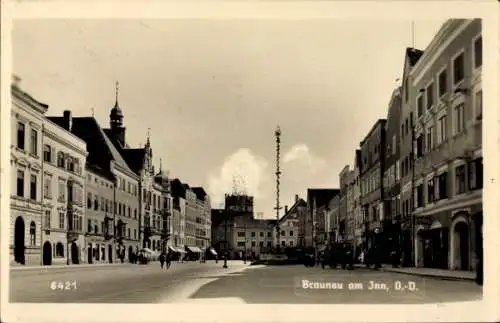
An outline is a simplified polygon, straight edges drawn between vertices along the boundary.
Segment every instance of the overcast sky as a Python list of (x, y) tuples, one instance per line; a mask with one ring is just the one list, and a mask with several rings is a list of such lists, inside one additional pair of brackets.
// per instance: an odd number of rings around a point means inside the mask
[[(49, 115), (61, 115), (63, 110), (70, 109), (75, 116), (90, 116), (93, 108), (102, 127), (109, 127), (109, 112), (115, 101), (115, 80), (120, 83), (119, 102), (124, 114), (127, 141), (133, 146), (144, 145), (149, 127), (156, 167), (162, 157), (164, 169), (192, 186), (204, 186), (209, 193), (215, 207), (223, 201), (224, 193), (232, 191), (234, 177), (239, 183), (239, 190), (255, 196), (255, 210), (274, 218), (275, 188), (275, 128), (278, 123), (282, 130), (282, 167), (281, 204), (291, 205), (295, 194), (305, 197), (307, 187), (338, 188), (338, 174), (345, 165), (353, 163), (355, 149), (377, 119), (386, 117), (390, 97), (402, 73), (405, 47), (412, 45), (411, 22), (332, 20), (306, 20), (300, 21), (262, 20), (24, 20), (14, 22), (13, 43), (14, 72), (22, 78), (22, 88), (40, 101), (49, 104)], [(444, 21), (415, 21), (415, 46), (424, 50)]]

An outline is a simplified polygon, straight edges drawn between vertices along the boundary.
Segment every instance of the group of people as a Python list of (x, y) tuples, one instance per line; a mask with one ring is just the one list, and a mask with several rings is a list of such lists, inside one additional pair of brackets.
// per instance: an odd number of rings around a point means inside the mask
[(161, 270), (167, 270), (170, 268), (172, 260), (172, 256), (170, 252), (166, 253), (167, 252), (162, 252), (159, 257), (160, 264), (161, 266)]

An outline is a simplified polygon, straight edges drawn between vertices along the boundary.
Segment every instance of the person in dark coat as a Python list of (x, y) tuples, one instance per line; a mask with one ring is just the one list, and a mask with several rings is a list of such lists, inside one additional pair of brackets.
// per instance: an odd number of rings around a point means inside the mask
[(166, 256), (166, 269), (169, 269), (171, 265), (172, 257), (173, 256), (171, 252), (169, 251)]
[(166, 259), (165, 258), (165, 254), (163, 252), (160, 255), (160, 259), (159, 259), (160, 261), (161, 269), (163, 272), (164, 268), (164, 264)]
[(372, 248), (371, 254), (370, 256), (371, 260), (370, 262), (374, 264), (374, 269), (379, 269), (381, 266), (380, 254), (381, 242), (380, 232), (378, 228), (377, 227), (374, 231), (373, 243)]

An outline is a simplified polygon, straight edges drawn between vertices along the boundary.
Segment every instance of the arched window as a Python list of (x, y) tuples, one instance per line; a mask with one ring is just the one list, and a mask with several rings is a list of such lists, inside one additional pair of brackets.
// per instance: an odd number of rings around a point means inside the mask
[(57, 154), (57, 166), (60, 167), (65, 167), (65, 162), (64, 158), (65, 160), (64, 153), (60, 151)]
[(34, 221), (32, 221), (30, 225), (30, 243), (32, 246), (36, 244), (36, 225)]
[(67, 169), (72, 172), (74, 172), (74, 162), (72, 157), (68, 156), (67, 159)]
[(59, 257), (64, 257), (64, 247), (62, 243), (60, 242), (58, 242), (55, 249), (56, 249), (56, 255), (54, 256)]

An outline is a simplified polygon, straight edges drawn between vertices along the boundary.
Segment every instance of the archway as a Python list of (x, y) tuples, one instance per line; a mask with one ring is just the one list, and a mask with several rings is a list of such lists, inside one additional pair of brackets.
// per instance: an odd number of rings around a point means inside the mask
[(415, 259), (414, 259), (416, 268), (417, 267), (424, 267), (425, 263), (424, 262), (424, 252), (425, 246), (424, 231), (423, 227), (419, 227), (415, 236)]
[(112, 245), (108, 245), (108, 255), (109, 263), (113, 263), (113, 249)]
[(52, 265), (52, 244), (48, 241), (46, 241), (43, 246), (43, 265), (48, 266)]
[(15, 261), (19, 263), (24, 265), (25, 263), (25, 224), (23, 219), (20, 215), (19, 217), (17, 217), (15, 222), (14, 237), (14, 255)]
[(129, 262), (132, 262), (132, 258), (133, 250), (132, 246), (129, 246), (128, 251), (128, 256)]
[(468, 224), (464, 221), (460, 221), (455, 224), (454, 230), (455, 240), (454, 248), (455, 250), (455, 268), (462, 270), (469, 270), (469, 245), (470, 243), (469, 228)]
[(79, 249), (77, 244), (73, 242), (71, 245), (71, 259), (73, 264), (79, 264)]
[(93, 263), (93, 250), (92, 245), (90, 242), (88, 245), (87, 253), (88, 263), (91, 264)]

